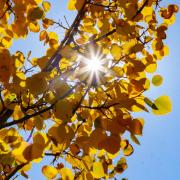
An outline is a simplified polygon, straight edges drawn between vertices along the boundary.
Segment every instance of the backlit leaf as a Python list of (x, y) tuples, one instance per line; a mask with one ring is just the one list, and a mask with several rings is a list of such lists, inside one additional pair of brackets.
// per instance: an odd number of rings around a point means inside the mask
[(113, 56), (115, 60), (119, 60), (121, 57), (121, 48), (116, 44), (112, 44), (110, 51), (112, 56)]
[(155, 106), (156, 104), (157, 110), (153, 109), (153, 110), (152, 112), (156, 115), (164, 115), (170, 113), (172, 110), (172, 105), (171, 101), (169, 97), (165, 95), (158, 97), (154, 102)]
[(60, 172), (62, 179), (73, 180), (74, 180), (74, 175), (70, 169), (68, 168), (62, 168), (60, 171)]
[(105, 175), (103, 166), (101, 162), (94, 162), (93, 165), (93, 169), (92, 173), (94, 178), (103, 178)]
[(58, 172), (57, 169), (52, 166), (46, 166), (48, 165), (42, 167), (42, 173), (45, 175), (43, 176), (47, 176), (45, 177), (49, 179), (53, 179), (57, 176)]
[(69, 0), (68, 5), (68, 10), (76, 10), (75, 6), (76, 2), (76, 0)]
[(43, 1), (42, 5), (46, 13), (47, 12), (50, 10), (51, 6), (50, 2), (46, 1)]

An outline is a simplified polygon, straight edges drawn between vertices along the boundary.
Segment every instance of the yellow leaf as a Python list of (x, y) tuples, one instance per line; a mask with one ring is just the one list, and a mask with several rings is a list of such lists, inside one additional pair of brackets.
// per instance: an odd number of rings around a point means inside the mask
[(31, 32), (39, 32), (40, 30), (40, 25), (36, 22), (32, 22), (29, 24), (29, 28)]
[(18, 105), (17, 104), (14, 108), (13, 117), (14, 120), (16, 120), (20, 119), (24, 117), (24, 113), (22, 111), (20, 106)]
[(160, 86), (162, 84), (163, 80), (162, 76), (158, 75), (154, 75), (152, 79), (152, 81), (153, 85), (158, 86)]
[(171, 101), (169, 97), (165, 95), (159, 97), (155, 100), (154, 104), (156, 105), (157, 109), (158, 110), (153, 109), (152, 112), (156, 115), (164, 115), (170, 113), (172, 110), (172, 105)]
[(146, 69), (146, 72), (150, 73), (154, 73), (156, 71), (157, 67), (157, 63), (152, 63), (147, 66), (146, 67), (145, 71)]
[(50, 10), (51, 6), (50, 2), (46, 1), (45, 0), (42, 4), (43, 7), (46, 13), (47, 12)]
[(116, 66), (115, 65), (112, 69), (112, 70), (114, 73), (113, 72), (114, 76), (120, 77), (123, 77), (124, 73), (123, 68)]
[(30, 163), (26, 165), (20, 170), (23, 170), (24, 172), (29, 171), (32, 167), (32, 163)]
[(58, 45), (58, 35), (54, 32), (49, 32), (48, 35), (48, 40), (50, 41), (48, 41), (51, 48), (56, 48)]
[(12, 152), (13, 157), (17, 160), (16, 161), (20, 162), (21, 163), (26, 163), (27, 161), (24, 156), (23, 153), (23, 151), (27, 148), (29, 144), (28, 143), (23, 141), (22, 143), (21, 141), (21, 143), (18, 148), (17, 146)]
[(93, 172), (92, 170), (93, 177), (98, 179), (104, 177), (105, 175), (103, 166), (101, 162), (94, 162), (93, 165)]
[(0, 154), (7, 154), (8, 153), (10, 149), (8, 144), (7, 144), (2, 140), (0, 138)]
[(153, 9), (152, 7), (144, 7), (141, 13), (142, 13), (146, 22), (149, 22), (151, 19), (152, 21)]
[(119, 46), (116, 44), (112, 44), (111, 49), (110, 50), (111, 54), (115, 60), (119, 60), (121, 57), (121, 50), (120, 46)]
[(168, 25), (171, 25), (175, 23), (176, 19), (176, 17), (174, 13), (169, 19), (164, 19), (164, 23)]
[(133, 49), (136, 45), (137, 44), (137, 40), (136, 39), (132, 39), (130, 40), (124, 43), (126, 44), (123, 45), (123, 49), (124, 53), (128, 54), (131, 53), (135, 53), (133, 52), (134, 50)]
[(59, 169), (61, 170), (59, 171), (63, 180), (74, 180), (74, 175), (70, 169), (68, 168), (61, 168), (63, 169)]
[(123, 140), (125, 141), (121, 141), (121, 147), (125, 156), (130, 156), (134, 151), (134, 150), (131, 144), (129, 144), (128, 140)]
[(81, 9), (83, 4), (84, 4), (84, 0), (69, 0), (68, 5), (68, 10), (80, 10)]
[(76, 0), (69, 0), (68, 5), (68, 10), (76, 10), (75, 3), (76, 5)]
[(42, 2), (42, 0), (41, 0), (33, 0), (38, 4)]
[(52, 166), (49, 166), (45, 165), (44, 167), (43, 165), (42, 172), (44, 175), (45, 176), (50, 179), (54, 179), (57, 175), (58, 174), (58, 170)]
[(162, 48), (161, 54), (164, 56), (168, 56), (169, 54), (169, 50), (168, 46), (164, 45), (163, 50)]
[(4, 46), (2, 47), (9, 48), (10, 48), (13, 42), (13, 39), (10, 37), (6, 36), (1, 39), (1, 44)]

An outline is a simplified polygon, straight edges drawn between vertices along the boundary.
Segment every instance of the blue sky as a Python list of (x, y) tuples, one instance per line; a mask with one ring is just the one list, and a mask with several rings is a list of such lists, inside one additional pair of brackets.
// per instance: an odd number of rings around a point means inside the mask
[[(148, 93), (149, 97), (155, 98), (161, 95), (165, 94), (170, 96), (172, 100), (173, 104), (173, 111), (169, 114), (165, 116), (155, 116), (149, 113), (145, 113), (137, 114), (141, 117), (144, 117), (145, 121), (145, 125), (143, 137), (140, 138), (141, 146), (134, 145), (135, 153), (127, 159), (128, 163), (128, 168), (122, 176), (131, 180), (172, 180), (180, 180), (180, 153), (180, 106), (180, 60), (179, 56), (180, 48), (180, 13), (178, 13), (176, 23), (168, 29), (168, 38), (166, 42), (170, 49), (170, 55), (164, 58), (158, 65), (158, 69), (156, 74), (161, 74), (164, 78), (164, 82), (162, 86), (158, 87), (152, 87)], [(27, 54), (29, 50), (32, 50), (34, 56), (42, 56), (45, 50), (41, 43), (38, 42), (38, 35), (34, 36), (33, 34), (25, 41), (22, 40), (18, 41), (13, 45), (12, 52), (23, 49), (23, 51)], [(70, 23), (74, 18), (75, 13), (69, 12), (66, 9), (67, 4), (67, 0), (53, 0), (54, 7), (53, 5), (51, 12), (48, 16), (58, 21), (60, 18), (63, 22), (64, 20), (63, 16), (65, 15)], [(32, 170), (29, 174), (31, 179), (41, 179), (45, 178), (41, 175), (41, 165), (34, 164)], [(180, 6), (180, 0), (163, 0), (166, 5), (166, 3), (177, 4)], [(63, 31), (56, 29), (60, 35), (63, 39)]]

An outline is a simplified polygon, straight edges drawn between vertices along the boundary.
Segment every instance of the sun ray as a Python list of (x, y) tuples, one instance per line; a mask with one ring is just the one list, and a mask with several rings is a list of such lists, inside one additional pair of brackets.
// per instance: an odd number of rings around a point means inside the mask
[(101, 73), (106, 72), (107, 68), (105, 68), (106, 61), (103, 55), (99, 53), (101, 52), (97, 50), (97, 51), (95, 54), (91, 49), (90, 53), (90, 57), (87, 57), (80, 55), (79, 58), (80, 63), (79, 68), (80, 66), (78, 73), (81, 77), (84, 77), (83, 81), (84, 80), (85, 80), (89, 83), (87, 84), (95, 84), (99, 83), (101, 78), (99, 76)]

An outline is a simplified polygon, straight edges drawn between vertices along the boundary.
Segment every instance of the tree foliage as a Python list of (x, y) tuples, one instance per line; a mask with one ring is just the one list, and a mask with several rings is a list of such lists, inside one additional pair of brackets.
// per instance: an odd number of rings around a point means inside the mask
[[(66, 26), (47, 17), (46, 13), (50, 10), (52, 2), (37, 0), (0, 0), (0, 6), (0, 175), (2, 180), (21, 175), (28, 178), (28, 172), (34, 163), (39, 163), (48, 156), (52, 157), (51, 164), (42, 166), (42, 172), (46, 178), (52, 179), (56, 178), (67, 179), (90, 179), (113, 178), (122, 173), (127, 167), (126, 156), (130, 156), (133, 152), (133, 143), (140, 144), (138, 137), (143, 135), (144, 122), (142, 118), (134, 118), (132, 112), (151, 111), (156, 115), (163, 115), (169, 113), (172, 108), (169, 96), (163, 95), (154, 100), (144, 95), (145, 91), (149, 90), (151, 83), (148, 73), (155, 73), (158, 62), (168, 55), (168, 47), (164, 43), (169, 25), (173, 24), (175, 20), (175, 15), (178, 11), (178, 6), (173, 4), (163, 8), (159, 0), (68, 0), (67, 9), (78, 12), (71, 26)], [(31, 56), (31, 51), (27, 54), (23, 54), (22, 48), (14, 54), (10, 53), (10, 49), (13, 45), (14, 40), (28, 37), (31, 32), (39, 34), (39, 40), (48, 47), (44, 56), (36, 58)], [(88, 64), (94, 58), (98, 58), (101, 63), (101, 70), (96, 67), (96, 71), (87, 68)], [(59, 35), (50, 30), (55, 24), (64, 29), (64, 37), (59, 43)], [(152, 79), (152, 85), (159, 86), (164, 81), (160, 75), (155, 74)], [(23, 134), (28, 131), (28, 138)]]

